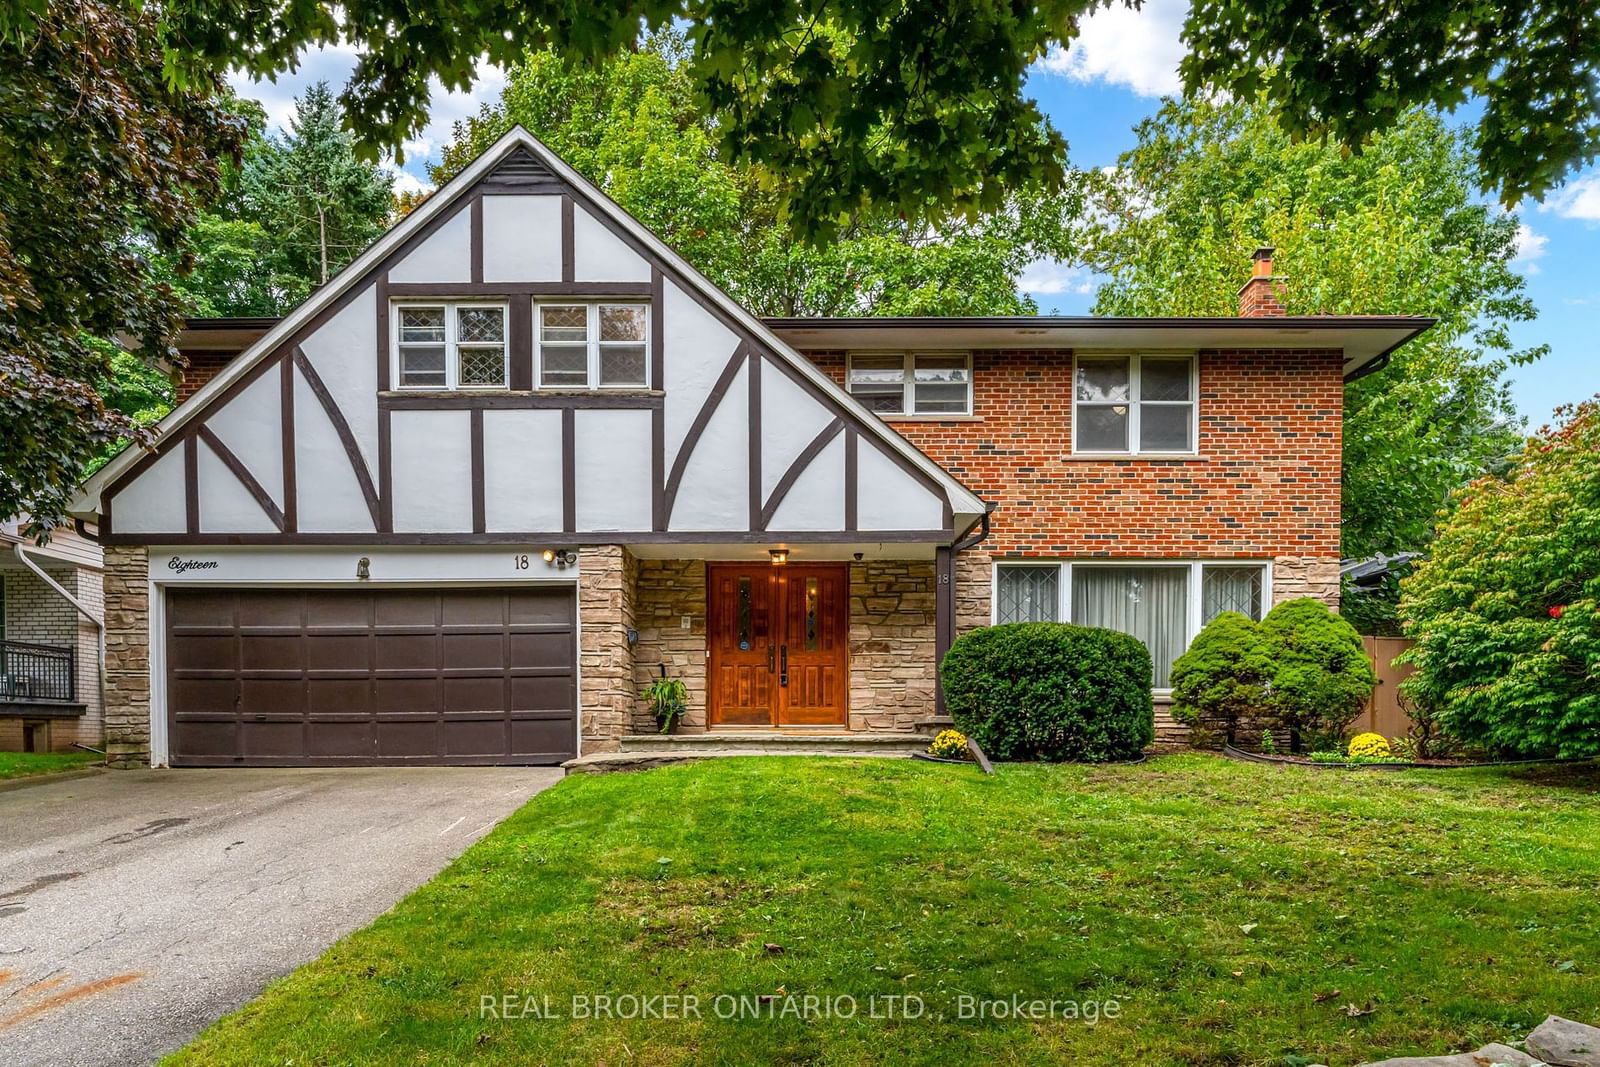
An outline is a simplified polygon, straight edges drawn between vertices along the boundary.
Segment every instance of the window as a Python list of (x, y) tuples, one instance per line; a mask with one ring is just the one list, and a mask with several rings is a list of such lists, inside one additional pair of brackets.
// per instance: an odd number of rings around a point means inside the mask
[(1157, 562), (1108, 562), (999, 564), (994, 571), (994, 621), (998, 623), (1065, 620), (1077, 624), (1110, 628), (1136, 636), (1150, 649), (1154, 671), (1153, 688), (1169, 689), (1171, 667), (1200, 629), (1224, 610), (1239, 611), (1259, 621), (1269, 594), (1268, 571), (1264, 563)]
[(401, 389), (504, 389), (507, 384), (506, 308), (500, 304), (446, 304), (396, 306), (396, 353), (395, 380)]
[(971, 361), (968, 353), (868, 353), (852, 354), (849, 361), (848, 390), (870, 410), (881, 415), (966, 415), (972, 412)]
[(539, 385), (552, 388), (649, 388), (648, 348), (648, 305), (615, 303), (565, 303), (540, 305), (537, 310), (537, 333), (539, 357)]
[(1073, 413), (1075, 452), (1186, 453), (1196, 450), (1195, 358), (1185, 355), (1133, 355), (1083, 355), (1076, 360)]

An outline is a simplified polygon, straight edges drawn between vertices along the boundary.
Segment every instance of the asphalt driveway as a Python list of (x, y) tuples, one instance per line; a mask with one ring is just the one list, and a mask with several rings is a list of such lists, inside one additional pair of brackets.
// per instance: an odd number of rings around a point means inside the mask
[(0, 793), (0, 1064), (141, 1064), (182, 1045), (205, 1025), (258, 994), (269, 981), (316, 957), (336, 939), (372, 921), (538, 791), (561, 779), (556, 768), (244, 769), (116, 772)]

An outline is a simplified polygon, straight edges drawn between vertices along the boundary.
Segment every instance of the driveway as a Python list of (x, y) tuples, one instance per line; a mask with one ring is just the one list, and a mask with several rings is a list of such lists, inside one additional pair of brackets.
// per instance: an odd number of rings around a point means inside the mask
[(316, 957), (335, 940), (375, 919), (537, 792), (561, 779), (557, 768), (245, 769), (116, 772), (0, 793), (0, 1065), (141, 1064), (182, 1045), (204, 1026), (258, 994), (269, 981)]

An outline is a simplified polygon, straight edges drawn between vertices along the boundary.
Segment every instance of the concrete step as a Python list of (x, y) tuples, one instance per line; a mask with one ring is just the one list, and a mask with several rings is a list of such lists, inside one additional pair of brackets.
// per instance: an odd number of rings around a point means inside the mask
[(933, 716), (925, 719), (917, 720), (914, 725), (919, 734), (930, 738), (947, 729), (955, 729), (955, 724), (953, 718), (946, 716)]
[(649, 754), (685, 754), (706, 753), (775, 754), (904, 755), (927, 750), (927, 739), (919, 734), (903, 732), (851, 733), (784, 731), (717, 731), (704, 733), (624, 735), (620, 741), (620, 753)]
[(707, 746), (693, 751), (625, 751), (584, 755), (561, 764), (568, 774), (595, 774), (650, 769), (679, 763), (730, 757), (766, 756), (881, 758), (907, 759), (911, 753), (894, 749), (868, 750), (821, 747), (810, 749), (787, 749), (776, 751), (758, 751), (747, 748), (715, 748)]

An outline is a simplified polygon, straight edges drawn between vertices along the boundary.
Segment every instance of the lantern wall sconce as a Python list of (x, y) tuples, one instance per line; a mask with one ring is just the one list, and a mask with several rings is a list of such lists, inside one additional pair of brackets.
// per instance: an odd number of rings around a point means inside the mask
[(578, 555), (576, 551), (569, 549), (546, 549), (543, 553), (543, 559), (548, 564), (552, 564), (559, 569), (563, 569), (577, 563)]
[(788, 562), (789, 554), (789, 550), (785, 548), (769, 549), (769, 555), (770, 561), (773, 566), (783, 566)]

